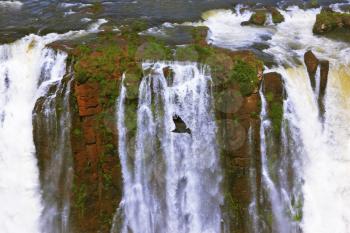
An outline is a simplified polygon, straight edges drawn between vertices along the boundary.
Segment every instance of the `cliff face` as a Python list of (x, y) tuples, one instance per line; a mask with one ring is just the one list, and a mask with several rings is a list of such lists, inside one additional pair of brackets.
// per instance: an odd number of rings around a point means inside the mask
[[(74, 88), (75, 105), (78, 110), (73, 114), (71, 139), (74, 162), (74, 185), (72, 191), (73, 204), (72, 207), (72, 219), (74, 232), (108, 232), (111, 226), (111, 222), (121, 197), (121, 178), (119, 161), (117, 151), (117, 134), (115, 124), (114, 112), (115, 110), (113, 106), (104, 106), (100, 101), (102, 88), (99, 84), (93, 81), (89, 81), (83, 84), (79, 84), (75, 81)], [(111, 85), (116, 85), (117, 80), (111, 80)], [(106, 97), (102, 95), (102, 98)]]
[[(139, 36), (133, 31), (127, 30), (121, 34), (107, 33), (100, 34), (97, 38), (84, 45), (71, 45), (74, 49), (67, 51), (73, 64), (73, 71), (70, 77), (70, 139), (72, 157), (73, 181), (71, 188), (71, 210), (70, 219), (72, 232), (110, 232), (112, 221), (122, 196), (122, 177), (118, 154), (118, 136), (116, 128), (115, 109), (117, 98), (119, 94), (122, 74), (126, 73), (124, 84), (128, 87), (128, 97), (126, 105), (126, 123), (128, 127), (136, 129), (135, 121), (137, 105), (138, 84), (143, 75), (139, 65), (142, 60), (180, 60), (193, 61), (206, 64), (210, 67), (213, 81), (213, 93), (215, 101), (215, 113), (218, 129), (218, 139), (224, 178), (222, 188), (225, 199), (222, 209), (226, 227), (231, 232), (249, 232), (249, 218), (248, 207), (253, 197), (252, 193), (260, 189), (259, 117), (260, 107), (260, 100), (258, 92), (259, 83), (262, 78), (262, 63), (250, 52), (246, 51), (234, 52), (209, 46), (205, 42), (207, 28), (200, 27), (192, 29), (193, 44), (182, 47), (171, 47), (153, 38)], [(35, 141), (39, 150), (39, 161), (44, 170), (49, 168), (45, 165), (50, 155), (48, 137), (43, 136)], [(37, 124), (39, 130), (41, 126)]]

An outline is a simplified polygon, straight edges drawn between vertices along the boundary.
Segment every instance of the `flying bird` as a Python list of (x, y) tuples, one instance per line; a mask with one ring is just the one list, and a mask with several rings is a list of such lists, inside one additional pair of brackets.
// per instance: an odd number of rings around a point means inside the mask
[(178, 133), (186, 133), (191, 134), (191, 130), (187, 127), (186, 123), (182, 120), (180, 116), (176, 115), (173, 116), (173, 121), (175, 125), (175, 129), (171, 132)]

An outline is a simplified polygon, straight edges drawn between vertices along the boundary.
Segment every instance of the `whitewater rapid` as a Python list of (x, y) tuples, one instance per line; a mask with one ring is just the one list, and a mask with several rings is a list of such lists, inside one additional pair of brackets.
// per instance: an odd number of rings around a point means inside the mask
[[(217, 233), (221, 231), (221, 216), (220, 205), (223, 201), (219, 186), (221, 179), (217, 146), (216, 141), (216, 127), (213, 114), (210, 88), (211, 78), (208, 69), (195, 63), (177, 63), (158, 62), (143, 64), (144, 70), (151, 69), (150, 74), (144, 76), (140, 84), (137, 117), (137, 129), (135, 141), (127, 137), (129, 132), (125, 125), (125, 103), (127, 96), (127, 88), (122, 86), (118, 104), (119, 154), (123, 170), (124, 194), (120, 207), (124, 215), (122, 232), (127, 233), (128, 229), (135, 233)], [(180, 116), (191, 130), (191, 134), (179, 134), (170, 132), (175, 128), (173, 120), (175, 114)], [(162, 70), (168, 66), (174, 73), (173, 79), (164, 75)]]
[[(267, 134), (270, 124), (265, 111), (267, 108), (263, 103), (261, 116), (262, 126), (260, 134), (262, 143), (261, 149), (264, 190), (266, 188), (274, 217), (272, 231), (277, 232), (298, 233), (296, 232), (312, 233), (316, 232), (325, 233), (333, 232), (340, 233), (350, 233), (350, 183), (349, 179), (350, 139), (349, 120), (350, 112), (349, 77), (350, 49), (348, 43), (332, 40), (325, 37), (313, 35), (312, 30), (317, 15), (321, 9), (302, 10), (297, 7), (290, 7), (281, 11), (286, 21), (277, 25), (268, 25), (263, 27), (249, 26), (241, 26), (240, 23), (247, 20), (252, 13), (248, 11), (241, 14), (238, 8), (234, 10), (217, 10), (208, 12), (203, 15), (203, 21), (193, 25), (204, 25), (209, 27), (208, 42), (218, 46), (235, 50), (261, 44), (269, 47), (262, 51), (273, 57), (275, 65), (270, 68), (265, 67), (265, 72), (274, 71), (279, 72), (282, 76), (285, 84), (286, 98), (284, 102), (284, 112), (281, 135), (280, 156), (276, 170), (271, 170), (271, 153), (269, 149), (274, 143)], [(312, 89), (306, 68), (303, 64), (304, 53), (311, 49), (318, 58), (331, 61), (326, 92), (324, 99), (325, 113), (320, 112), (318, 101), (318, 85), (316, 82), (316, 91)], [(339, 4), (331, 5), (335, 10), (340, 11)], [(292, 178), (285, 172), (290, 168), (293, 174)], [(264, 93), (260, 93), (264, 104)], [(262, 228), (256, 232), (265, 232)]]

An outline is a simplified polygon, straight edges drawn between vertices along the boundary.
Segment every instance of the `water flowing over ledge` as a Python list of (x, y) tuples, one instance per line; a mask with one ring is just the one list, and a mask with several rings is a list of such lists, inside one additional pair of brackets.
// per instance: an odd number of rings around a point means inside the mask
[[(127, 233), (128, 229), (135, 233), (166, 232), (216, 233), (220, 231), (221, 220), (220, 207), (222, 197), (219, 186), (221, 179), (216, 142), (216, 128), (212, 110), (211, 85), (211, 80), (207, 67), (202, 67), (194, 63), (175, 63), (157, 62), (143, 64), (144, 70), (151, 69), (150, 73), (144, 76), (139, 88), (139, 101), (137, 115), (137, 130), (135, 140), (128, 138), (128, 130), (125, 126), (125, 98), (127, 98), (126, 87), (122, 86), (118, 107), (119, 153), (123, 171), (124, 187), (124, 196), (120, 206), (124, 215), (122, 232)], [(172, 119), (175, 114), (180, 116), (191, 130), (191, 134), (177, 134), (171, 132), (175, 127)], [(166, 66), (174, 72), (173, 79), (169, 77), (164, 77), (163, 70)]]

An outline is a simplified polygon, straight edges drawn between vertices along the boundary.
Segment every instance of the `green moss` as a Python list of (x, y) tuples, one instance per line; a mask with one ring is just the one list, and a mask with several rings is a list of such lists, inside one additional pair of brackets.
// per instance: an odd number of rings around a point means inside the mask
[(127, 98), (130, 99), (138, 99), (139, 85), (143, 76), (142, 71), (143, 70), (139, 67), (135, 67), (134, 69), (129, 69), (131, 70), (126, 71), (125, 75), (124, 84), (126, 88), (127, 94)]
[(78, 137), (82, 136), (82, 132), (81, 129), (77, 128), (76, 127), (73, 131), (73, 134)]
[(257, 72), (257, 68), (241, 60), (237, 60), (232, 71), (231, 76), (231, 80), (234, 81), (238, 82), (239, 86), (240, 86), (240, 90), (243, 96), (248, 96), (253, 93), (253, 92), (256, 88), (258, 83)]
[(282, 121), (283, 115), (283, 103), (273, 102), (271, 104), (270, 102), (269, 115), (269, 116), (272, 122), (273, 129), (275, 133), (275, 134), (279, 135), (281, 130)]
[(79, 210), (79, 213), (81, 216), (84, 215), (86, 204), (87, 197), (87, 193), (86, 186), (84, 185), (80, 185), (80, 187), (76, 187), (76, 186), (73, 187), (73, 191), (75, 199), (74, 206), (75, 204), (75, 208)]
[(249, 20), (250, 23), (261, 26), (265, 24), (267, 18), (266, 13), (266, 11), (264, 10), (259, 10), (261, 11), (257, 11), (253, 14), (252, 15), (250, 19)]
[(202, 44), (205, 43), (209, 28), (205, 26), (200, 26), (198, 27), (194, 27), (191, 32), (192, 37), (194, 41), (194, 43), (198, 44)]
[(199, 59), (199, 55), (195, 46), (191, 45), (192, 46), (183, 46), (177, 47), (175, 55), (175, 60), (180, 61), (190, 61), (197, 62)]
[(116, 70), (116, 63), (118, 58), (120, 58), (122, 52), (119, 47), (115, 44), (110, 44), (110, 45), (97, 48), (93, 51), (85, 46), (80, 47), (80, 53), (79, 58), (74, 67), (75, 71), (75, 76), (76, 80), (80, 83), (85, 83), (89, 79), (94, 79), (99, 81), (108, 77), (112, 75)]
[(272, 102), (274, 99), (274, 94), (271, 92), (269, 92), (265, 94), (265, 99), (266, 97), (267, 102)]
[(327, 9), (323, 9), (320, 14), (317, 15), (315, 24), (313, 28), (313, 32), (317, 34), (322, 34), (333, 30), (337, 28), (341, 28), (343, 25), (343, 18), (344, 18), (350, 15), (348, 14), (331, 11), (333, 10)]
[(283, 15), (276, 9), (272, 9), (271, 11), (272, 19), (273, 23), (277, 24), (283, 22), (285, 20)]

